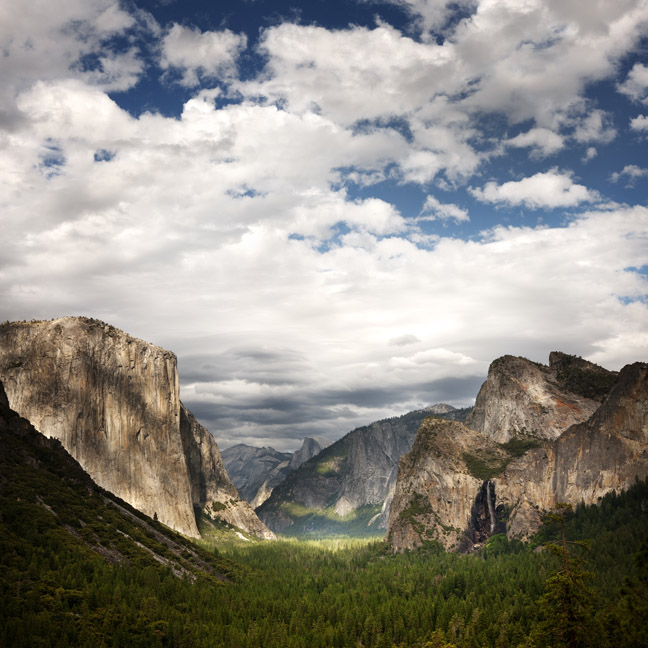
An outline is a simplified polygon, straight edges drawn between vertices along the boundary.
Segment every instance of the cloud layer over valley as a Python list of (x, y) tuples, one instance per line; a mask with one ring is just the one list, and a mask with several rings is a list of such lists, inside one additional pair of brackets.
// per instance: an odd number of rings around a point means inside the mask
[(241, 3), (238, 13), (203, 15), (192, 4), (70, 0), (53, 4), (29, 0), (0, 8), (1, 84), (0, 91), (0, 318), (9, 319), (51, 318), (74, 313), (96, 317), (178, 353), (183, 400), (225, 447), (240, 442), (293, 450), (304, 435), (340, 436), (356, 426), (441, 401), (470, 405), (492, 359), (507, 352), (545, 362), (551, 349), (578, 354), (612, 369), (647, 356), (648, 174), (646, 158), (648, 4), (644, 1), (513, 0), (357, 2), (358, 13), (342, 27), (325, 16), (298, 15), (276, 2)]

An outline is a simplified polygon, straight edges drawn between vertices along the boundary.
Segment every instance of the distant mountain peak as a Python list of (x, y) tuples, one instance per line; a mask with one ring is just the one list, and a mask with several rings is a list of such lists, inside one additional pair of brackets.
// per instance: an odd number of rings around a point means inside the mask
[(321, 450), (330, 445), (331, 443), (318, 437), (305, 437), (300, 448), (293, 453), (290, 462), (290, 466), (292, 470), (295, 470), (304, 463), (318, 454)]
[(425, 408), (423, 411), (429, 412), (433, 414), (446, 414), (454, 411), (458, 409), (451, 405), (444, 403), (438, 403)]
[(256, 447), (243, 444), (238, 444), (223, 451), (222, 456), (228, 474), (241, 496), (255, 508), (261, 506), (270, 496), (274, 488), (302, 464), (318, 454), (322, 449), (330, 444), (327, 440), (317, 437), (305, 437), (300, 448), (292, 453), (282, 453), (271, 447)]

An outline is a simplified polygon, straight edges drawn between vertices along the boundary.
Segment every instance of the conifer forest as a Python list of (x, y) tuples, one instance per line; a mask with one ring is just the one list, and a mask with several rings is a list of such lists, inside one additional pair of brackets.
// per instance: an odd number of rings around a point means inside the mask
[[(116, 546), (124, 532), (90, 521), (71, 534), (69, 520), (62, 525), (25, 491), (20, 498), (8, 488), (3, 494), (0, 542), (0, 645), (10, 647), (60, 646), (141, 647), (152, 646), (246, 648), (469, 648), (564, 647), (635, 648), (648, 645), (648, 482), (638, 482), (625, 493), (607, 495), (598, 505), (558, 511), (530, 542), (508, 541), (503, 534), (495, 535), (477, 552), (466, 556), (446, 552), (433, 542), (415, 551), (394, 555), (381, 539), (280, 540), (276, 542), (227, 542), (214, 524), (203, 525), (204, 541), (184, 551), (182, 561), (202, 565), (202, 569), (187, 568), (182, 576), (144, 550), (131, 550), (127, 560), (112, 562), (84, 545), (81, 538), (91, 525), (106, 549)], [(84, 518), (83, 504), (77, 501), (72, 517)], [(63, 488), (50, 497), (67, 497)]]

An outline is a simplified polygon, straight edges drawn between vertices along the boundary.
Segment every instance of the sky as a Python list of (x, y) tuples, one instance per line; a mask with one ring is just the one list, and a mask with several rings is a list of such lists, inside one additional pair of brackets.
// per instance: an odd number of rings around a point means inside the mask
[(552, 349), (579, 355), (613, 370), (648, 356), (648, 0), (311, 0), (300, 4), (282, 0), (0, 0), (0, 321), (82, 315), (97, 318), (177, 353), (182, 399), (224, 448), (240, 442), (292, 451), (306, 435), (335, 439), (361, 425), (443, 401), (459, 407), (471, 405), (493, 359), (508, 353), (546, 363)]

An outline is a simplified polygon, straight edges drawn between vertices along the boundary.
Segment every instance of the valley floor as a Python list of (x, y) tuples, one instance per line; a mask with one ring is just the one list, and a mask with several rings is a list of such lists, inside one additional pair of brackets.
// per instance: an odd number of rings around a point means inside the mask
[[(494, 536), (478, 555), (447, 554), (433, 544), (418, 551), (394, 556), (382, 541), (368, 540), (298, 541), (219, 543), (222, 564), (231, 565), (231, 583), (200, 578), (194, 583), (176, 577), (167, 569), (151, 565), (112, 566), (90, 552), (78, 555), (68, 547), (13, 546), (11, 555), (3, 554), (0, 581), (0, 646), (80, 646), (115, 647), (160, 646), (246, 648), (393, 648), (433, 647), (502, 648), (525, 646), (568, 645), (569, 637), (557, 642), (546, 620), (546, 603), (539, 604), (548, 578), (562, 567), (552, 552), (536, 550), (556, 538), (556, 530), (545, 529), (530, 545), (507, 541), (504, 536)], [(599, 506), (579, 509), (566, 520), (567, 539), (591, 538), (592, 550), (583, 554), (593, 577), (582, 580), (588, 596), (578, 623), (585, 624), (575, 645), (626, 648), (648, 645), (648, 544), (641, 541), (648, 536), (648, 483), (640, 483), (621, 496), (607, 496)], [(208, 538), (202, 549), (210, 549)]]

